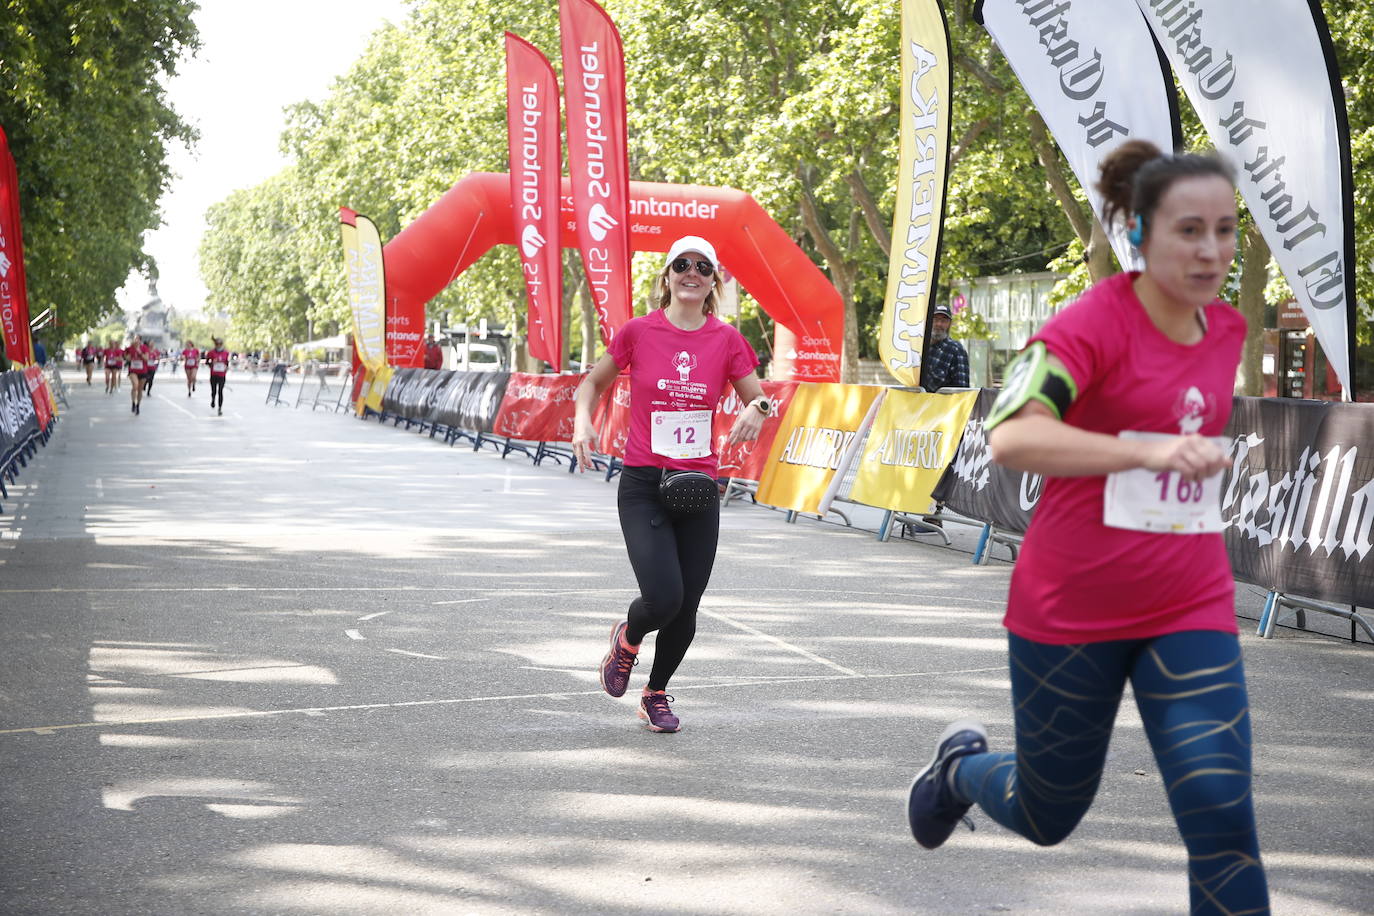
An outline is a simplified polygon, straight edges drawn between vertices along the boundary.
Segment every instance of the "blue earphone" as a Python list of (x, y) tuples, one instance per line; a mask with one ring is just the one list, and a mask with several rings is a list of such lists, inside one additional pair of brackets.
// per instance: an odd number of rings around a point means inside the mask
[(1145, 223), (1145, 219), (1141, 213), (1134, 214), (1135, 226), (1129, 229), (1127, 234), (1127, 238), (1131, 245), (1139, 249), (1143, 242)]

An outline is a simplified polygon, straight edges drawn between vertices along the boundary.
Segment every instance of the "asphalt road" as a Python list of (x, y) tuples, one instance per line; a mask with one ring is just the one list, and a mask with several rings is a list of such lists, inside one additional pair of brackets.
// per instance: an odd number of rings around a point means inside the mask
[[(634, 592), (614, 512), (614, 484), (328, 412), (265, 406), (265, 381), (232, 376), (224, 417), (210, 415), (206, 385), (192, 399), (168, 369), (139, 417), (126, 398), (77, 385), (53, 438), (4, 501), (0, 538), (0, 912), (19, 914), (627, 914), (1184, 913), (1186, 860), (1133, 705), (1124, 704), (1098, 803), (1068, 843), (1038, 849), (983, 818), (933, 853), (910, 840), (901, 807), (907, 784), (947, 720), (971, 714), (987, 722), (994, 748), (1009, 744), (1010, 713), (1001, 612), (1010, 566), (969, 564), (972, 538), (875, 541), (872, 512), (858, 512), (853, 529), (738, 503), (725, 509), (721, 551), (694, 645), (670, 690), (685, 728), (675, 736), (647, 732), (633, 714), (643, 666), (624, 700), (605, 696), (594, 675), (610, 627)], [(1267, 642), (1252, 636), (1263, 595), (1243, 586), (1237, 600), (1252, 694), (1259, 826), (1277, 913), (1353, 914), (1374, 912), (1374, 650), (1292, 629)]]

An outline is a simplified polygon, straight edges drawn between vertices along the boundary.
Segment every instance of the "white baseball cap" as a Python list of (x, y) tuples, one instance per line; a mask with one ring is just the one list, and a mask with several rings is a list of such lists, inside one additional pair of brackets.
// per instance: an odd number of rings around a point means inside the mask
[(667, 254), (664, 264), (666, 268), (674, 260), (689, 251), (699, 252), (709, 260), (714, 267), (719, 268), (719, 264), (715, 250), (711, 243), (698, 236), (684, 236), (673, 242)]

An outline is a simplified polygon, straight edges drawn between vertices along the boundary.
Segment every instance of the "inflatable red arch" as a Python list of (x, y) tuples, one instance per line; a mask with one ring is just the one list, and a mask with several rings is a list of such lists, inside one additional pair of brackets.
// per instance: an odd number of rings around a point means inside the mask
[[(775, 374), (807, 381), (839, 381), (844, 312), (842, 299), (828, 279), (751, 196), (737, 189), (631, 181), (631, 246), (638, 251), (666, 251), (673, 240), (686, 234), (704, 237), (715, 246), (722, 263), (780, 326)], [(383, 247), (389, 315), (418, 316), (417, 327), (423, 325), (423, 306), (494, 245), (516, 243), (508, 173), (473, 172), (461, 180), (427, 210)], [(577, 247), (569, 178), (562, 179), (563, 247)]]

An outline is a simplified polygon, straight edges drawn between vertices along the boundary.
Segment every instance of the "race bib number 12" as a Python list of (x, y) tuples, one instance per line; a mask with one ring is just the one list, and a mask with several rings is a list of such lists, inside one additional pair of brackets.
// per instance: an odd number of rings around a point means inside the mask
[[(1108, 475), (1104, 492), (1104, 526), (1159, 533), (1193, 534), (1222, 532), (1223, 528), (1220, 510), (1221, 473), (1200, 481), (1187, 481), (1177, 472), (1134, 469)], [(1123, 431), (1118, 435), (1124, 439), (1155, 439), (1172, 438), (1169, 434)], [(1213, 438), (1218, 447), (1225, 449), (1228, 441), (1223, 438)]]
[(703, 457), (710, 454), (712, 410), (697, 410), (693, 411), (654, 411), (651, 415), (651, 449), (655, 454), (674, 459), (686, 459)]

